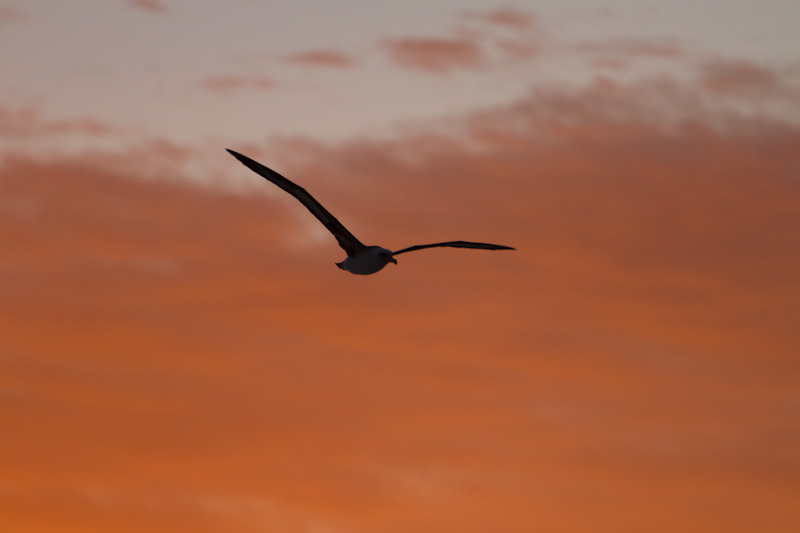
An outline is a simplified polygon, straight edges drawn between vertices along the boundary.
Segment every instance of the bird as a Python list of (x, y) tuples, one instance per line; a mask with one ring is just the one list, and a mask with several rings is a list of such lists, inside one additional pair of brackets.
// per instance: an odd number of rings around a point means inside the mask
[(290, 194), (306, 207), (333, 235), (347, 255), (346, 259), (335, 264), (341, 269), (356, 275), (371, 275), (381, 270), (389, 263), (397, 264), (395, 256), (408, 252), (437, 247), (467, 248), (489, 250), (515, 250), (515, 248), (501, 245), (466, 241), (452, 241), (411, 246), (394, 252), (379, 246), (365, 246), (307, 191), (275, 171), (231, 149), (225, 149), (233, 156), (250, 169)]

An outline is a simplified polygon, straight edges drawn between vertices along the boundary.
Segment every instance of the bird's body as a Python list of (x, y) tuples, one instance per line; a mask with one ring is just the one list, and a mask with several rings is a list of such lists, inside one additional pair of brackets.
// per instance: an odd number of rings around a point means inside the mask
[(334, 236), (347, 254), (347, 258), (343, 261), (335, 264), (341, 269), (357, 275), (369, 275), (379, 271), (390, 262), (398, 264), (394, 256), (407, 252), (436, 247), (449, 247), (494, 250), (513, 250), (514, 248), (501, 245), (463, 241), (453, 241), (413, 246), (394, 252), (379, 246), (365, 246), (355, 237), (329, 212), (304, 189), (267, 167), (247, 157), (232, 150), (226, 150), (246, 166), (290, 194), (303, 204)]
[(335, 264), (341, 269), (349, 272), (353, 274), (366, 275), (375, 273), (391, 262), (397, 264), (391, 251), (378, 246), (367, 246), (362, 249), (357, 251), (354, 255), (348, 257), (343, 261)]

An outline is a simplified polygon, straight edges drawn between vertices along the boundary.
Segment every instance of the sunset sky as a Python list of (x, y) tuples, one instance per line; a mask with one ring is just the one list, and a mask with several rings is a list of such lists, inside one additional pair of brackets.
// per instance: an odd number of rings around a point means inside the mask
[[(365, 1), (0, 0), (0, 531), (196, 532), (799, 531), (800, 521), (800, 2), (792, 0)], [(231, 147), (272, 167), (307, 188), (362, 241), (396, 250), (414, 244), (460, 239), (514, 245), (514, 252), (437, 249), (406, 254), (374, 276), (353, 276), (334, 267), (346, 256), (329, 234), (300, 204), (238, 163), (224, 151)]]

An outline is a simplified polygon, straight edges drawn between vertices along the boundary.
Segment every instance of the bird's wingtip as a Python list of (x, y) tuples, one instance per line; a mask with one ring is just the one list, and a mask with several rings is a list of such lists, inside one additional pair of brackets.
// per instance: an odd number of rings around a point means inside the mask
[(227, 148), (226, 147), (226, 151), (234, 157), (241, 162), (246, 164), (248, 159), (247, 157), (231, 149)]

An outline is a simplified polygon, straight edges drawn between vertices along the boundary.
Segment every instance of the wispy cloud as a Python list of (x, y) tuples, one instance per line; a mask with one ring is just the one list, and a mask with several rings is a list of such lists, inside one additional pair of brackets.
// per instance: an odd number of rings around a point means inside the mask
[(9, 22), (22, 19), (23, 17), (22, 13), (18, 10), (12, 7), (0, 7), (0, 24), (8, 23)]
[(492, 25), (518, 31), (527, 31), (533, 28), (536, 22), (536, 18), (532, 13), (508, 8), (491, 11), (479, 11), (471, 10), (463, 12), (463, 16), (468, 19), (478, 21)]
[(530, 13), (508, 9), (492, 11), (464, 11), (460, 18), (467, 23), (458, 25), (450, 36), (412, 37), (387, 39), (381, 42), (381, 46), (388, 54), (391, 61), (396, 65), (404, 68), (432, 73), (447, 73), (462, 69), (473, 69), (482, 68), (495, 63), (503, 63), (528, 59), (538, 54), (541, 44), (541, 36), (534, 30), (536, 26), (536, 18)]
[(42, 116), (38, 110), (30, 106), (10, 108), (0, 105), (0, 140), (11, 141), (30, 139), (31, 137), (50, 136), (82, 135), (99, 136), (120, 132), (121, 130), (113, 125), (91, 117), (85, 117), (69, 119), (48, 119)]
[(388, 39), (382, 43), (392, 62), (399, 66), (410, 69), (434, 73), (444, 73), (459, 69), (479, 67), (485, 59), (484, 53), (478, 43), (471, 40), (452, 38), (402, 38), (400, 39)]
[(271, 78), (264, 76), (252, 77), (232, 75), (217, 75), (205, 78), (199, 82), (199, 86), (204, 89), (212, 92), (224, 95), (243, 90), (262, 91), (268, 91), (276, 89), (277, 85)]
[(714, 92), (722, 94), (742, 94), (756, 97), (771, 96), (786, 90), (787, 86), (783, 84), (781, 76), (774, 70), (747, 61), (733, 61), (718, 60), (705, 63), (702, 67), (702, 80), (705, 87)]
[(129, 0), (129, 4), (135, 8), (144, 11), (157, 14), (164, 14), (169, 11), (163, 3), (157, 0)]
[(621, 40), (617, 39), (598, 42), (587, 42), (575, 45), (574, 49), (581, 53), (593, 54), (617, 58), (669, 59), (682, 57), (685, 53), (678, 44), (660, 39), (627, 39)]
[(355, 61), (353, 57), (340, 52), (329, 50), (308, 50), (308, 51), (291, 54), (284, 58), (287, 63), (308, 66), (328, 67), (337, 68), (347, 68), (355, 65)]

